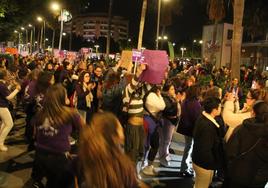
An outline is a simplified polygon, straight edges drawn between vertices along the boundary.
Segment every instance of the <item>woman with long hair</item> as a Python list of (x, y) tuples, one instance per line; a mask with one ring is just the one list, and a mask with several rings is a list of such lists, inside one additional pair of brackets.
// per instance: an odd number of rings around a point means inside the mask
[(169, 162), (171, 158), (169, 154), (169, 148), (174, 130), (178, 122), (179, 115), (180, 113), (180, 107), (178, 102), (176, 98), (176, 94), (175, 89), (173, 82), (169, 81), (164, 85), (162, 94), (165, 102), (165, 108), (163, 111), (162, 115), (163, 117), (162, 126), (160, 129), (160, 144), (159, 148), (160, 164), (164, 166), (169, 166)]
[(261, 90), (255, 89), (250, 89), (247, 94), (246, 97), (246, 102), (242, 110), (239, 110), (239, 105), (236, 99), (236, 96), (232, 93), (228, 93), (226, 102), (224, 104), (222, 116), (227, 126), (229, 126), (228, 130), (225, 136), (225, 141), (227, 142), (232, 134), (235, 128), (242, 124), (242, 122), (246, 119), (251, 117), (252, 109), (253, 106), (256, 101), (262, 99), (262, 94)]
[(111, 113), (106, 112), (104, 113), (97, 113), (93, 115), (91, 123), (89, 127), (85, 127), (80, 136), (79, 158), (80, 158), (84, 175), (86, 187), (101, 188), (134, 188), (139, 187), (137, 179), (134, 165), (128, 157), (123, 151), (124, 137), (123, 129), (118, 119)]
[(177, 129), (178, 132), (184, 135), (185, 141), (185, 145), (184, 152), (181, 164), (180, 172), (179, 175), (185, 177), (191, 177), (193, 176), (192, 169), (190, 166), (190, 164), (186, 162), (187, 159), (190, 155), (193, 142), (193, 132), (195, 125), (196, 121), (200, 115), (201, 113), (201, 105), (199, 101), (200, 94), (200, 90), (199, 86), (195, 85), (191, 85), (186, 91), (186, 97), (181, 106), (181, 116), (178, 128)]
[(9, 91), (8, 86), (6, 82), (7, 78), (7, 72), (6, 70), (1, 68), (0, 71), (0, 118), (2, 122), (0, 126), (0, 151), (7, 151), (8, 149), (4, 144), (6, 138), (13, 126), (13, 120), (10, 112), (8, 106), (9, 108), (9, 101), (13, 99), (21, 89), (21, 88), (19, 84), (16, 85), (16, 89), (11, 92)]
[(68, 187), (72, 183), (73, 179), (72, 174), (68, 171), (69, 165), (69, 161), (68, 159), (70, 155), (69, 153), (71, 148), (69, 140), (71, 133), (75, 130), (79, 130), (82, 125), (80, 115), (65, 105), (68, 101), (66, 89), (62, 85), (58, 84), (49, 88), (45, 96), (44, 100), (43, 109), (37, 114), (38, 118), (35, 123), (37, 128), (36, 133), (36, 155), (34, 160), (34, 164), (32, 178), (40, 184), (43, 177), (47, 177), (47, 182), (46, 187)]
[[(159, 148), (159, 130), (162, 125), (160, 114), (165, 108), (165, 103), (163, 98), (161, 94), (161, 86), (157, 85), (153, 85), (151, 89), (146, 93), (143, 100), (144, 100), (144, 126), (146, 134), (145, 137), (144, 149), (145, 151), (143, 159), (144, 159), (143, 163), (144, 167), (141, 171), (146, 175), (150, 175), (152, 176), (156, 174), (153, 164), (155, 158)], [(146, 165), (147, 160), (148, 161), (148, 165)]]
[(127, 84), (127, 82), (125, 78), (120, 79), (120, 76), (118, 72), (116, 72), (112, 71), (106, 75), (106, 79), (104, 81), (102, 95), (103, 95), (102, 108), (104, 111), (108, 111), (114, 113), (120, 120), (120, 117), (122, 113), (122, 98), (123, 92)]
[(76, 106), (78, 110), (78, 111), (83, 118), (85, 122), (89, 122), (90, 117), (91, 117), (93, 112), (92, 105), (93, 99), (92, 90), (95, 86), (95, 83), (92, 83), (90, 79), (90, 75), (89, 72), (85, 71), (82, 71), (79, 76), (78, 82), (75, 89), (75, 94), (77, 97), (77, 102)]

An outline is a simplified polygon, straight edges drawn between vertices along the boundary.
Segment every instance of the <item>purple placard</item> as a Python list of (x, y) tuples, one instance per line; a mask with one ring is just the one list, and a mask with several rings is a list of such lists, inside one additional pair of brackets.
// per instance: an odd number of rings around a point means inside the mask
[(133, 49), (132, 52), (132, 61), (136, 62), (134, 61), (140, 61), (142, 56), (142, 52), (136, 49)]
[(143, 63), (147, 64), (147, 67), (140, 77), (140, 80), (151, 84), (161, 84), (164, 78), (165, 72), (169, 62), (168, 60), (168, 56), (166, 52), (167, 51), (153, 50), (144, 50), (142, 55), (144, 58)]

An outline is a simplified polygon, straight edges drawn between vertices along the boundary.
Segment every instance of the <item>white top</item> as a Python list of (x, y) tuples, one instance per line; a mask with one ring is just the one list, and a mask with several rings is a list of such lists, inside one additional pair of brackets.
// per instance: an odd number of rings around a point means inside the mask
[(222, 116), (224, 120), (224, 121), (229, 127), (229, 128), (224, 138), (226, 142), (228, 141), (233, 132), (235, 128), (242, 124), (242, 122), (246, 119), (250, 118), (251, 116), (251, 112), (246, 112), (240, 113), (242, 112), (234, 113), (234, 102), (232, 101), (226, 101), (223, 108)]
[(145, 104), (148, 111), (154, 116), (155, 116), (161, 111), (165, 109), (165, 103), (163, 97), (160, 95), (159, 97), (156, 93), (152, 92), (147, 96), (146, 102)]

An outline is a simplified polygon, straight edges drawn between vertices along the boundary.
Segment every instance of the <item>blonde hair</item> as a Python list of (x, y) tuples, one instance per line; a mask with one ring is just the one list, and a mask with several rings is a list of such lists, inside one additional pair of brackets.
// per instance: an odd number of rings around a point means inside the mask
[(120, 137), (118, 130), (119, 126), (121, 126), (117, 118), (113, 114), (105, 112), (106, 113), (98, 113), (93, 116), (90, 126), (85, 128), (81, 131), (79, 155), (81, 160), (82, 168), (84, 172), (85, 181), (87, 187), (110, 188), (118, 188), (137, 187), (137, 182), (134, 165), (126, 155), (122, 151), (120, 147), (121, 142)]

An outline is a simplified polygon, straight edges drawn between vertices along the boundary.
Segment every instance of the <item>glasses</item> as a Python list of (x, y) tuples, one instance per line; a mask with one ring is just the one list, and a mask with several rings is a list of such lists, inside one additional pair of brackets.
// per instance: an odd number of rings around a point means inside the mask
[(250, 97), (247, 96), (246, 99), (250, 99), (250, 100), (254, 98)]

